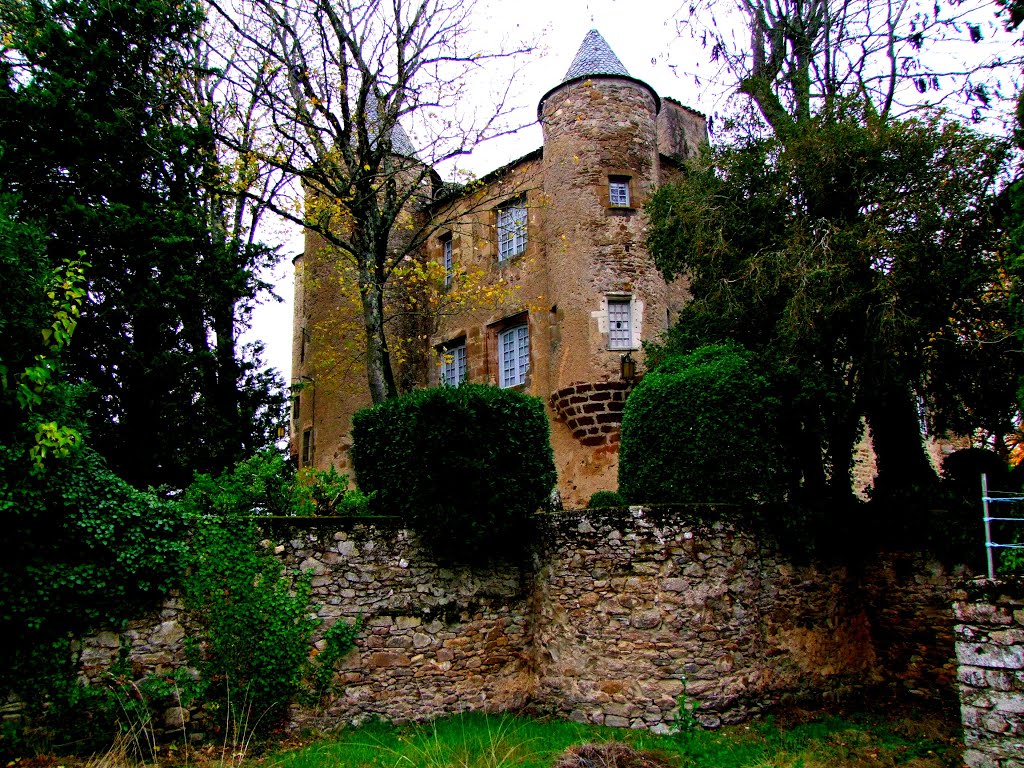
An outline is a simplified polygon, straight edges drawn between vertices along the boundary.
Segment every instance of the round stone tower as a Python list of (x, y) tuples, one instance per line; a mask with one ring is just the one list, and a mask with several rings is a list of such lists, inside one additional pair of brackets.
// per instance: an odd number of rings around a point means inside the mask
[(649, 85), (631, 76), (596, 30), (589, 31), (562, 82), (543, 95), (537, 108), (543, 131), (544, 240), (552, 327), (548, 375), (553, 422), (552, 438), (563, 497), (575, 504), (585, 503), (593, 491), (617, 487), (619, 429), (623, 405), (632, 385), (622, 360), (627, 356), (642, 366), (642, 342), (656, 337), (667, 327), (671, 296), (646, 249), (644, 204), (660, 181), (659, 128), (660, 99)]
[(550, 295), (558, 331), (549, 377), (556, 390), (575, 383), (619, 380), (621, 357), (627, 352), (639, 359), (641, 340), (652, 338), (665, 328), (667, 291), (644, 246), (645, 219), (642, 208), (658, 181), (659, 162), (657, 120), (662, 101), (648, 84), (631, 77), (600, 34), (591, 29), (561, 83), (542, 96), (538, 109), (544, 135), (545, 233)]

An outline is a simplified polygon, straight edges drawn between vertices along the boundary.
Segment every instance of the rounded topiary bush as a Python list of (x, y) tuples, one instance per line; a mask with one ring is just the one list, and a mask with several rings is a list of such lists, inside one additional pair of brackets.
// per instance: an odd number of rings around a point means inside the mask
[(704, 346), (688, 354), (669, 358), (647, 374), (628, 399), (623, 414), (619, 471), (619, 492), (632, 503), (703, 503), (776, 502), (784, 499), (788, 486), (784, 457), (778, 433), (780, 404), (772, 394), (772, 384), (752, 353), (735, 344)]
[(413, 528), (438, 555), (466, 562), (487, 560), (520, 553), (531, 535), (530, 519), (548, 498), (556, 479), (547, 418), (540, 400), (512, 390), (469, 384), (455, 388), (447, 387), (416, 391), (354, 414), (352, 458), (360, 490), (377, 493), (371, 505), (377, 513), (397, 516)]

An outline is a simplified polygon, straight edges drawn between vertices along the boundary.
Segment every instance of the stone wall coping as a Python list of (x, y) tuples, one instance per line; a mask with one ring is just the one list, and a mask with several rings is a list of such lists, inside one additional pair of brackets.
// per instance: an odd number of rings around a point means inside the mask
[(1024, 577), (1010, 577), (992, 580), (982, 577), (961, 581), (957, 584), (953, 596), (953, 600), (971, 602), (990, 602), (1000, 605), (1024, 605)]

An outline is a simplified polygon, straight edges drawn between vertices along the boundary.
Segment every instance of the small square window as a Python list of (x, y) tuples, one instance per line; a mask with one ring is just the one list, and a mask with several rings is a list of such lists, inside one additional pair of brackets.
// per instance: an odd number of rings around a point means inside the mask
[(501, 332), (498, 337), (499, 375), (499, 387), (506, 388), (526, 384), (526, 377), (529, 367), (529, 343), (528, 326), (524, 324), (511, 327)]
[(527, 211), (524, 199), (520, 198), (498, 209), (497, 216), (498, 251), (498, 262), (504, 261), (525, 252), (527, 243)]
[(443, 258), (444, 270), (445, 270), (444, 283), (445, 288), (450, 288), (454, 278), (453, 245), (452, 239), (449, 234), (442, 241)]
[(630, 178), (625, 176), (609, 176), (609, 203), (610, 207), (631, 207), (630, 186)]
[(465, 381), (467, 377), (466, 354), (466, 346), (464, 340), (447, 345), (441, 349), (440, 382), (442, 386), (457, 386)]
[(631, 298), (608, 298), (608, 349), (633, 349), (631, 323)]

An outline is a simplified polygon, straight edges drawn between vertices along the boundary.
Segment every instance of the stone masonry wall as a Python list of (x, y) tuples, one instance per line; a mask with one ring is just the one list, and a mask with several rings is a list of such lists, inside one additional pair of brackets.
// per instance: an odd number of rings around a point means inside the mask
[[(948, 607), (956, 575), (920, 558), (885, 558), (856, 573), (842, 567), (796, 566), (749, 534), (728, 527), (695, 525), (670, 514), (636, 510), (631, 512), (565, 514), (546, 536), (547, 546), (537, 583), (534, 640), (538, 685), (532, 699), (537, 705), (575, 719), (609, 725), (662, 729), (672, 720), (681, 694), (699, 704), (696, 716), (706, 727), (739, 721), (774, 704), (809, 696), (820, 702), (882, 684), (949, 701), (953, 650)], [(927, 637), (935, 649), (923, 653), (917, 643)], [(889, 648), (890, 639), (905, 636), (905, 641)], [(940, 604), (947, 606), (944, 615), (931, 609)]]
[[(853, 573), (845, 568), (793, 564), (752, 535), (727, 527), (696, 524), (677, 515), (638, 509), (561, 513), (545, 519), (533, 563), (477, 569), (439, 565), (406, 530), (324, 519), (266, 531), (284, 564), (310, 573), (322, 631), (339, 619), (364, 621), (357, 649), (338, 666), (339, 693), (325, 709), (292, 711), (295, 724), (333, 725), (377, 715), (396, 720), (422, 719), (466, 709), (506, 710), (527, 706), (582, 721), (663, 730), (671, 726), (680, 694), (698, 703), (697, 718), (707, 726), (737, 722), (774, 704), (809, 696), (820, 702), (885, 682), (922, 695), (940, 695), (939, 683), (949, 679), (953, 655), (950, 619), (935, 607), (950, 604), (954, 581), (962, 577), (916, 558), (885, 558)], [(123, 633), (104, 632), (85, 640), (81, 655), (86, 676), (95, 680), (125, 646), (138, 676), (183, 665), (182, 640), (196, 631), (173, 600), (159, 615), (132, 623)], [(171, 730), (190, 715), (173, 708), (162, 715)]]
[(1005, 582), (979, 580), (967, 583), (955, 596), (954, 613), (956, 620), (956, 654), (959, 665), (959, 684), (965, 747), (964, 762), (972, 768), (1022, 768), (1024, 764), (1024, 581)]

